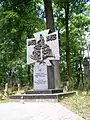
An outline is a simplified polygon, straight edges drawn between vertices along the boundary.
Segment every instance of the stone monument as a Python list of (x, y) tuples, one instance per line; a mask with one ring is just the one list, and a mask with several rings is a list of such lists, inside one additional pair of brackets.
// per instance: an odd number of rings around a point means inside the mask
[[(51, 76), (52, 78), (49, 77), (50, 71), (48, 71), (48, 67), (52, 66), (52, 63), (49, 61), (56, 60), (60, 60), (59, 47), (58, 35), (58, 31), (48, 34), (49, 33), (49, 29), (47, 30), (45, 30), (40, 32), (34, 33), (34, 37), (36, 38), (28, 39), (27, 40), (27, 64), (34, 64), (34, 68), (33, 72), (34, 71), (33, 75), (34, 79), (33, 85), (33, 89), (38, 91), (39, 90), (43, 90), (54, 89), (54, 87), (50, 87), (50, 86), (52, 83), (54, 78), (53, 78), (54, 76), (53, 75)], [(52, 80), (52, 81), (50, 80), (51, 78)], [(53, 84), (55, 84), (54, 82)]]
[[(45, 30), (40, 32), (34, 33), (34, 37), (36, 38), (28, 39), (27, 40), (27, 65), (32, 64), (34, 65), (33, 70), (33, 75), (34, 79), (33, 84), (33, 90), (29, 90), (24, 92), (24, 94), (18, 95), (14, 95), (10, 96), (10, 100), (11, 99), (15, 101), (22, 101), (20, 102), (24, 103), (24, 101), (47, 101), (58, 102), (59, 95), (60, 96), (67, 95), (67, 93), (65, 94), (59, 93), (64, 91), (55, 88), (55, 82), (56, 82), (54, 78), (53, 70), (54, 66), (52, 61), (59, 60), (60, 60), (59, 49), (58, 32), (59, 31), (56, 31), (52, 33), (49, 32), (49, 30)], [(72, 92), (68, 94), (74, 94)], [(48, 69), (51, 68), (53, 69)]]

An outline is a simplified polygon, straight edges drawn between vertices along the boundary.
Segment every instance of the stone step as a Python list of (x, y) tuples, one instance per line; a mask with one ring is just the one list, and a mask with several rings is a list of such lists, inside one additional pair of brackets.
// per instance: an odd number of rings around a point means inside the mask
[(34, 101), (58, 101), (58, 95), (56, 94), (22, 94), (18, 95), (15, 95), (9, 96), (10, 99), (17, 102), (21, 100), (23, 100), (27, 102)]
[(50, 90), (41, 90), (35, 91), (37, 90), (33, 91), (35, 90), (30, 90), (23, 92), (26, 94), (51, 94), (53, 92)]
[(17, 102), (22, 101), (28, 102), (33, 101), (41, 101), (39, 102), (47, 101), (54, 102), (58, 102), (60, 97), (65, 96), (67, 96), (75, 94), (77, 92), (66, 92), (64, 93), (60, 93), (46, 94), (18, 94), (9, 96), (9, 98), (13, 101)]
[(59, 93), (63, 92), (63, 89), (51, 89), (47, 90), (30, 90), (23, 92), (26, 94), (48, 94)]

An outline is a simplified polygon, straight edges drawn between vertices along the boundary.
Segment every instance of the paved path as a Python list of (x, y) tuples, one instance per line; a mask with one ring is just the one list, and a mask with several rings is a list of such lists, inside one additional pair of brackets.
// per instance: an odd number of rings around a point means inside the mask
[(50, 103), (46, 102), (40, 103), (41, 102), (37, 103), (39, 102), (28, 103), (22, 104), (23, 103), (18, 103), (12, 102), (14, 103), (6, 103), (0, 104), (0, 120), (84, 120), (82, 119), (66, 108), (59, 103)]

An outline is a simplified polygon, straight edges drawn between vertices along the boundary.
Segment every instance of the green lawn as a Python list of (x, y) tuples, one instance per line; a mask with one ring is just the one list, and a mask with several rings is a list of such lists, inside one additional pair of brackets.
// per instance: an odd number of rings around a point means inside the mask
[(65, 99), (60, 100), (60, 102), (66, 106), (68, 108), (72, 110), (72, 111), (86, 119), (87, 117), (88, 119), (89, 120), (90, 118), (90, 94), (88, 95), (82, 94), (84, 95), (77, 95), (79, 94), (72, 96), (64, 98)]
[(0, 99), (0, 103), (5, 103), (11, 101), (9, 99), (5, 100)]

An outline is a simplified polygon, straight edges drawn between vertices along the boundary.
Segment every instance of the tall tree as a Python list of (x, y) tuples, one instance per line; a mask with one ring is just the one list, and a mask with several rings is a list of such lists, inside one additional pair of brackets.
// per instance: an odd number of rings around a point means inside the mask
[[(0, 80), (4, 83), (8, 81), (10, 79), (14, 81), (14, 83), (21, 82), (26, 83), (30, 82), (31, 78), (30, 70), (29, 66), (27, 69), (26, 60), (26, 38), (29, 37), (27, 38), (33, 37), (33, 33), (42, 29), (43, 29), (43, 22), (38, 15), (38, 9), (37, 2), (36, 2), (32, 0), (31, 1), (27, 0), (23, 1), (24, 0), (7, 0), (0, 0), (0, 52), (0, 69)], [(2, 73), (2, 77), (1, 75)]]
[(65, 18), (66, 32), (66, 56), (67, 70), (68, 79), (70, 82), (71, 77), (71, 73), (70, 62), (70, 49), (69, 36), (69, 26), (68, 28), (69, 22), (69, 3), (67, 3), (69, 2), (65, 3)]
[[(83, 18), (82, 18), (85, 13), (83, 12), (86, 10), (85, 1), (69, 0), (54, 0), (55, 4), (55, 12), (54, 16), (56, 17), (56, 27), (60, 30), (61, 34), (61, 67), (62, 65), (61, 71), (63, 71), (63, 74), (61, 74), (61, 78), (64, 79), (68, 78), (69, 81), (71, 78), (73, 85), (75, 81), (77, 81), (76, 79), (83, 79), (83, 73), (81, 69), (82, 60), (83, 56), (81, 51), (84, 44), (84, 35), (85, 27), (87, 23), (85, 22), (86, 20), (83, 21)], [(75, 71), (72, 70), (75, 70), (75, 63), (78, 65), (78, 70), (77, 74)], [(77, 59), (77, 63), (74, 61), (72, 61), (76, 59)], [(76, 73), (78, 77), (76, 78), (75, 77)], [(65, 76), (66, 73), (69, 76)], [(81, 16), (81, 19), (79, 18), (78, 17)], [(77, 53), (77, 55), (73, 54), (76, 53)], [(78, 16), (77, 18), (74, 17)], [(71, 65), (73, 65), (74, 63), (74, 66)], [(70, 5), (69, 3), (70, 1)], [(66, 77), (63, 77), (64, 76)]]
[[(44, 0), (45, 11), (46, 17), (46, 24), (47, 28), (49, 28), (52, 32), (55, 31), (54, 26), (54, 19), (52, 5), (52, 0)], [(59, 66), (59, 62), (57, 61), (53, 61), (54, 67), (54, 81), (50, 81), (53, 82), (54, 82), (56, 90), (57, 89), (60, 87), (60, 79)], [(53, 77), (51, 76), (50, 76), (51, 78)], [(52, 72), (52, 74), (53, 74), (53, 73)]]

